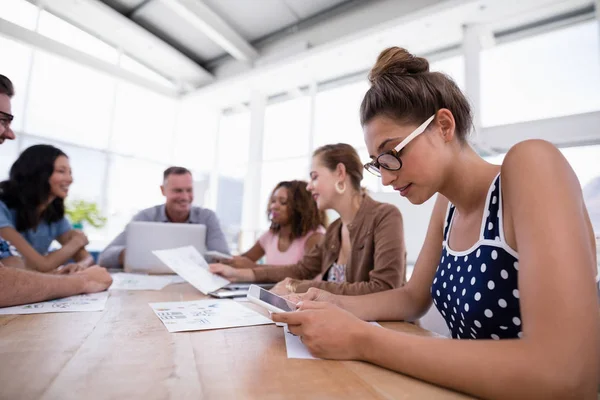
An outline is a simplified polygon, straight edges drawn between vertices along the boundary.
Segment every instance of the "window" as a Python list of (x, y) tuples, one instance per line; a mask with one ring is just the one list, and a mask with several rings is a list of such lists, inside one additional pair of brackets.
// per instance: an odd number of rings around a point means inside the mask
[(110, 161), (108, 191), (108, 216), (107, 237), (115, 237), (138, 211), (165, 202), (160, 189), (162, 183), (163, 173), (167, 166), (166, 164), (151, 162), (128, 157), (112, 156)]
[(14, 41), (0, 37), (0, 47), (3, 55), (0, 59), (0, 73), (8, 77), (12, 82), (15, 89), (15, 95), (12, 99), (12, 113), (15, 117), (11, 127), (17, 132), (21, 131), (23, 127), (26, 94), (32, 53), (31, 49)]
[(135, 156), (146, 159), (165, 162), (170, 162), (173, 142), (174, 128), (176, 121), (176, 100), (127, 83), (118, 83), (117, 96), (115, 109), (114, 132), (112, 138), (112, 150), (122, 154)]
[(219, 122), (219, 116), (218, 112), (204, 105), (185, 100), (179, 103), (179, 109), (177, 115), (177, 120), (172, 162), (173, 164), (183, 166), (193, 171), (201, 171), (206, 172), (211, 171), (214, 167), (215, 158), (216, 138)]
[(481, 52), (482, 126), (490, 126), (563, 116), (600, 110), (600, 59), (597, 52), (600, 47), (597, 20), (576, 25), (501, 45)]
[(263, 160), (272, 160), (306, 155), (310, 153), (309, 145), (310, 125), (310, 99), (307, 95), (298, 98), (266, 106), (265, 114), (264, 132), (263, 141)]
[(316, 93), (315, 125), (314, 146), (316, 148), (326, 144), (343, 143), (347, 143), (355, 147), (364, 147), (363, 134), (359, 116), (360, 105), (365, 94), (368, 89), (368, 85), (366, 81), (346, 85)]
[(464, 92), (465, 88), (465, 73), (464, 56), (461, 55), (457, 56), (451, 57), (430, 63), (430, 71), (442, 72), (452, 78), (459, 88)]
[(246, 173), (248, 165), (250, 138), (250, 112), (245, 112), (228, 115), (222, 115), (219, 124), (218, 149), (217, 155), (218, 159), (218, 170), (219, 178), (217, 198), (217, 207), (216, 211), (226, 238), (230, 247), (236, 249), (239, 241), (240, 229), (242, 223), (243, 197)]
[(241, 179), (245, 178), (249, 154), (250, 134), (250, 112), (245, 112), (222, 116), (219, 123), (218, 150), (218, 165), (219, 175)]
[(114, 81), (106, 76), (93, 70), (54, 56), (43, 53), (36, 53), (32, 70), (31, 85), (25, 122), (25, 132), (42, 137), (88, 146), (94, 148), (106, 148), (110, 132), (114, 87)]

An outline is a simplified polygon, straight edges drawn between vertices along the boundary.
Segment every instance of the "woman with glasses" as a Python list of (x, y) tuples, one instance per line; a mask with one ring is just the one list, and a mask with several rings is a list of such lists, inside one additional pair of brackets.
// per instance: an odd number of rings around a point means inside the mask
[(296, 264), (237, 269), (227, 265), (217, 264), (210, 265), (211, 271), (235, 282), (279, 282), (272, 290), (279, 294), (302, 293), (313, 287), (340, 294), (355, 295), (383, 291), (401, 286), (405, 280), (405, 250), (401, 214), (395, 206), (374, 201), (360, 187), (363, 175), (363, 167), (354, 148), (347, 144), (325, 145), (314, 151), (308, 188), (320, 211), (333, 209), (341, 216), (328, 227), (323, 239)]
[(231, 259), (223, 259), (219, 262), (238, 268), (248, 268), (257, 267), (256, 262), (264, 256), (267, 265), (284, 265), (297, 263), (321, 240), (325, 231), (326, 217), (325, 213), (319, 210), (316, 203), (306, 188), (308, 184), (304, 181), (293, 180), (279, 182), (272, 191), (267, 209), (267, 218), (272, 222), (269, 230), (262, 235), (251, 249), (240, 256), (235, 256)]
[[(59, 149), (49, 145), (34, 145), (23, 151), (10, 170), (9, 179), (0, 183), (0, 236), (11, 243), (24, 259), (26, 267), (41, 272), (58, 272), (57, 269), (70, 260), (77, 261), (63, 268), (59, 272), (71, 272), (93, 265), (93, 257), (84, 249), (88, 242), (87, 238), (82, 232), (72, 229), (64, 214), (64, 200), (68, 194), (69, 188), (73, 181), (68, 157)], [(48, 253), (50, 245), (56, 239), (62, 246), (59, 250)]]
[[(414, 204), (421, 204), (438, 193), (425, 241), (410, 281), (402, 288), (364, 296), (350, 297), (314, 290), (294, 299), (301, 302), (298, 312), (273, 315), (273, 321), (287, 323), (291, 332), (299, 336), (314, 355), (325, 358), (362, 360), (482, 398), (596, 398), (600, 359), (600, 321), (594, 279), (596, 271), (593, 233), (577, 178), (566, 160), (554, 146), (544, 141), (532, 140), (517, 144), (507, 153), (502, 165), (489, 164), (474, 151), (466, 139), (472, 123), (469, 104), (454, 82), (443, 74), (429, 71), (428, 61), (399, 48), (391, 48), (382, 52), (370, 74), (371, 87), (365, 95), (360, 111), (365, 140), (372, 159), (365, 167)], [(417, 336), (375, 327), (362, 321), (379, 320), (418, 320), (433, 303), (445, 319), (454, 340)]]

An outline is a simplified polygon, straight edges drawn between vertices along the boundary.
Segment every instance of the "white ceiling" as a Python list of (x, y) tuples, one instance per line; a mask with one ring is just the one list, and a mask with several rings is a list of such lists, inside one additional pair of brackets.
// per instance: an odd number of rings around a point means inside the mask
[[(389, 1), (380, 1), (377, 9), (356, 10), (330, 19), (325, 26), (317, 25), (309, 29), (284, 38), (275, 46), (260, 49), (260, 56), (254, 63), (254, 67), (248, 66), (241, 67), (241, 63), (230, 60), (211, 70), (218, 79), (187, 97), (191, 99), (209, 100), (212, 105), (231, 106), (249, 100), (253, 91), (258, 91), (268, 96), (288, 91), (292, 92), (315, 81), (322, 82), (357, 73), (365, 73), (371, 67), (380, 51), (388, 46), (402, 46), (417, 54), (428, 54), (450, 47), (456, 48), (463, 40), (463, 25), (474, 23), (490, 33), (491, 42), (484, 45), (493, 45), (493, 33), (531, 23), (589, 6), (593, 2), (586, 0), (523, 0), (500, 1), (492, 0), (450, 1), (418, 0), (418, 6), (411, 12), (400, 13), (398, 7), (408, 7), (410, 2)], [(378, 16), (369, 14), (369, 10), (374, 13), (383, 13), (397, 16), (379, 24), (370, 23)], [(337, 39), (327, 40), (326, 35), (334, 36), (333, 30), (343, 31), (355, 27)], [(303, 42), (318, 43), (321, 39), (322, 45), (301, 47)], [(280, 48), (291, 48), (296, 50), (287, 53)]]
[(247, 101), (252, 91), (258, 90), (271, 95), (305, 86), (314, 80), (325, 81), (367, 70), (382, 48), (393, 45), (405, 46), (415, 53), (424, 54), (459, 45), (462, 40), (462, 27), (466, 24), (476, 24), (491, 33), (514, 28), (594, 5), (594, 0), (28, 0), (114, 46), (123, 50), (127, 55), (168, 79), (188, 93), (195, 90), (194, 97), (211, 96), (212, 103), (229, 105)]

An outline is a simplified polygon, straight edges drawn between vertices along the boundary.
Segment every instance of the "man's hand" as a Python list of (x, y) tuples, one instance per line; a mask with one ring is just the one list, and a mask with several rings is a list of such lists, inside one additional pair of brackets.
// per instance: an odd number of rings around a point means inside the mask
[(103, 291), (109, 288), (112, 283), (112, 278), (105, 268), (96, 265), (85, 269), (85, 270), (77, 272), (74, 274), (83, 278), (84, 284), (83, 289), (83, 293), (94, 293)]

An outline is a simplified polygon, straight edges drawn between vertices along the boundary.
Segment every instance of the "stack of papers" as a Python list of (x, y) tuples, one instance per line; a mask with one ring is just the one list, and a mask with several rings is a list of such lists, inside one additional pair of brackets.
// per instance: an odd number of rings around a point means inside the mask
[(159, 318), (170, 332), (206, 330), (269, 324), (273, 323), (271, 320), (256, 312), (242, 305), (230, 300), (196, 300), (198, 301), (153, 303), (149, 304)]

